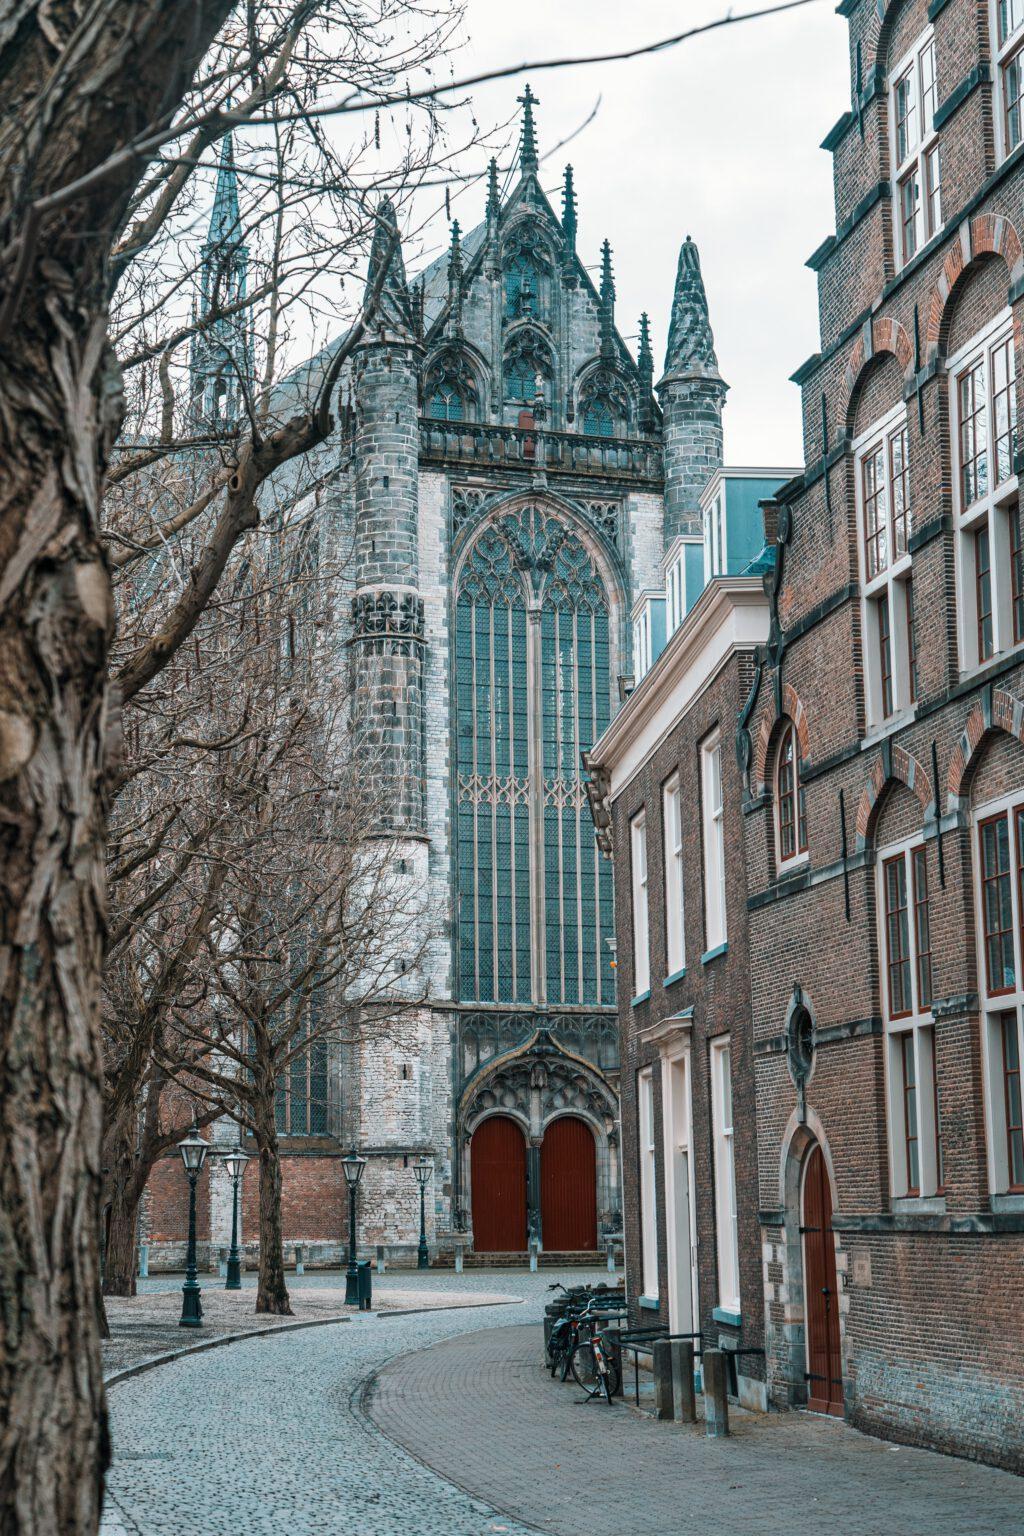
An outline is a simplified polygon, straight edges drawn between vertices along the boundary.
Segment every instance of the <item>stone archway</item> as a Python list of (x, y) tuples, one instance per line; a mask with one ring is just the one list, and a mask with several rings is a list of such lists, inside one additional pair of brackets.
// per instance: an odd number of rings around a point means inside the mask
[[(840, 1384), (838, 1401), (842, 1401), (841, 1364), (843, 1354), (842, 1323), (834, 1274), (834, 1241), (831, 1228), (831, 1212), (835, 1204), (836, 1183), (831, 1155), (823, 1127), (817, 1114), (808, 1106), (802, 1116), (794, 1112), (783, 1139), (780, 1161), (780, 1201), (783, 1217), (780, 1255), (787, 1303), (781, 1337), (771, 1351), (778, 1376), (772, 1389), (792, 1407), (807, 1407), (814, 1391), (810, 1381), (809, 1344), (819, 1348), (821, 1319), (810, 1309), (808, 1293), (808, 1260), (804, 1232), (808, 1173), (817, 1171), (828, 1198), (824, 1201), (827, 1233), (823, 1232), (821, 1240), (833, 1243), (833, 1266), (830, 1272), (831, 1304), (836, 1308)], [(825, 1392), (825, 1411), (830, 1411), (831, 1393)], [(812, 1332), (817, 1328), (817, 1337), (809, 1339), (809, 1325)], [(816, 1170), (811, 1166), (820, 1158), (820, 1167)]]
[(474, 1074), (463, 1091), (458, 1113), (458, 1132), (465, 1188), (472, 1187), (471, 1143), (475, 1131), (490, 1116), (506, 1116), (516, 1121), (527, 1135), (526, 1170), (528, 1241), (546, 1247), (542, 1217), (542, 1150), (547, 1131), (556, 1121), (571, 1119), (581, 1123), (594, 1142), (594, 1195), (596, 1239), (599, 1243), (602, 1232), (619, 1229), (618, 1102), (613, 1087), (596, 1066), (568, 1050), (544, 1028), (517, 1049), (500, 1056)]

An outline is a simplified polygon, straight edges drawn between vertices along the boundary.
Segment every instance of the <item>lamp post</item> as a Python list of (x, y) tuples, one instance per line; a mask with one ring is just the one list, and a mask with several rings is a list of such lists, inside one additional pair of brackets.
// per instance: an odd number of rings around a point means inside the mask
[(226, 1290), (241, 1290), (241, 1257), (238, 1242), (238, 1234), (239, 1186), (248, 1158), (238, 1146), (225, 1155), (224, 1162), (233, 1183), (233, 1203), (231, 1243), (227, 1263)]
[(179, 1326), (201, 1327), (202, 1319), (201, 1293), (197, 1278), (196, 1255), (196, 1184), (207, 1154), (207, 1144), (198, 1134), (197, 1128), (194, 1122), (190, 1134), (179, 1143), (179, 1148), (189, 1181), (189, 1223), (186, 1276), (183, 1288), (183, 1303)]
[(354, 1148), (341, 1160), (349, 1194), (349, 1227), (348, 1266), (346, 1274), (345, 1305), (358, 1305), (358, 1273), (356, 1255), (356, 1191), (367, 1160)]
[(420, 1198), (420, 1230), (418, 1252), (418, 1269), (429, 1269), (429, 1255), (426, 1237), (425, 1212), (425, 1202), (426, 1188), (433, 1175), (433, 1162), (422, 1154), (414, 1165), (414, 1173), (419, 1186)]

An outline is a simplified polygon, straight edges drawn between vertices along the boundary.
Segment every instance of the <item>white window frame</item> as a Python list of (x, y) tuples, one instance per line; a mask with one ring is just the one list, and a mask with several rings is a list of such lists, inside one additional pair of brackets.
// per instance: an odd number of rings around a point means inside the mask
[(633, 904), (633, 948), (634, 998), (640, 998), (650, 991), (649, 916), (647, 846), (646, 811), (641, 809), (631, 820), (631, 871)]
[(699, 1332), (698, 1240), (694, 1175), (691, 1051), (688, 1039), (674, 1041), (661, 1049), (661, 1068), (667, 1279), (667, 1295), (670, 1329), (674, 1332)]
[(716, 1202), (716, 1235), (718, 1262), (718, 1306), (739, 1316), (741, 1310), (739, 1264), (738, 1219), (736, 1193), (734, 1132), (732, 1105), (731, 1056), (731, 1037), (723, 1036), (711, 1040), (711, 1073)]
[(721, 731), (717, 729), (701, 744), (701, 791), (703, 835), (704, 887), (706, 952), (714, 950), (727, 943), (723, 785), (722, 778), (722, 744)]
[[(878, 852), (876, 860), (876, 904), (880, 989), (886, 1044), (885, 1058), (889, 1155), (892, 1197), (899, 1199), (930, 1198), (940, 1193), (943, 1186), (937, 1102), (934, 1020), (930, 1001), (922, 1001), (920, 990), (917, 898), (919, 889), (915, 873), (914, 854), (924, 852), (928, 904), (929, 942), (928, 955), (935, 959), (931, 898), (933, 893), (932, 870), (928, 845), (917, 835), (887, 846)], [(910, 1008), (893, 1011), (890, 981), (890, 938), (888, 930), (887, 868), (897, 860), (902, 861), (906, 908), (907, 959), (910, 977)], [(917, 1187), (911, 1185), (907, 1140), (904, 1042), (909, 1036), (913, 1049), (918, 1165)]]
[[(809, 861), (809, 847), (806, 834), (806, 791), (800, 775), (800, 760), (799, 739), (795, 723), (787, 717), (784, 730), (779, 739), (775, 763), (774, 787), (777, 863), (780, 870), (790, 871)], [(783, 855), (781, 811), (782, 807), (781, 776), (783, 753), (788, 736), (793, 740), (793, 761), (794, 851), (788, 855)], [(801, 823), (804, 828), (804, 843), (801, 847)]]
[(640, 1186), (641, 1247), (641, 1282), (644, 1299), (656, 1300), (659, 1296), (656, 1180), (656, 1154), (654, 1116), (654, 1091), (653, 1068), (647, 1067), (637, 1072), (638, 1138)]
[[(976, 808), (972, 818), (975, 916), (978, 951), (978, 989), (982, 1027), (982, 1056), (985, 1093), (989, 1189), (994, 1198), (1010, 1196), (1024, 1205), (1024, 1188), (1011, 1188), (1007, 1136), (1006, 1092), (1003, 1069), (1002, 1013), (1016, 1013), (1018, 1062), (1024, 1063), (1024, 958), (1020, 882), (1017, 871), (1022, 850), (1018, 846), (1015, 809), (1024, 806), (1024, 794), (1018, 791)], [(985, 823), (1002, 814), (1008, 817), (1009, 845), (1009, 885), (1011, 901), (1011, 927), (1015, 968), (1015, 985), (1009, 989), (990, 990), (986, 955), (983, 892), (982, 832)]]
[[(941, 152), (934, 117), (937, 100), (936, 53), (933, 27), (929, 26), (890, 73), (888, 85), (894, 238), (897, 268), (901, 268), (916, 256), (941, 227)], [(908, 85), (913, 128), (900, 156), (900, 129), (897, 103), (899, 88)], [(909, 186), (916, 188), (913, 223), (913, 243), (908, 242), (904, 216), (904, 189)]]
[(638, 683), (649, 670), (652, 664), (651, 617), (649, 603), (645, 603), (633, 624), (633, 653), (635, 677)]
[[(893, 472), (895, 448), (902, 440), (904, 456), (908, 453), (909, 435), (905, 403), (901, 403), (859, 435), (853, 444), (861, 600), (861, 619), (865, 673), (866, 708), (869, 730), (879, 729), (906, 715), (914, 706), (910, 620), (908, 588), (913, 572), (909, 544), (912, 527), (912, 490), (908, 463), (904, 472), (906, 550), (897, 554), (897, 520), (894, 514), (894, 488), (901, 477)], [(885, 522), (884, 557), (875, 573), (869, 575), (865, 477), (869, 463), (876, 462), (880, 453), (883, 475), (880, 505)], [(882, 604), (888, 606), (890, 688), (893, 707), (886, 712), (883, 665)]]
[[(996, 86), (994, 107), (996, 120), (996, 143), (999, 160), (1005, 159), (1024, 139), (1024, 101), (1019, 110), (1019, 135), (1015, 143), (1010, 142), (1007, 106), (1007, 84), (1009, 71), (1016, 65), (1024, 71), (1024, 3), (1020, 0), (1007, 0), (1005, 8), (1010, 25), (1005, 37), (1001, 36), (1001, 18), (1003, 9), (998, 0), (991, 0), (990, 13), (990, 34), (994, 46)], [(1015, 25), (1013, 19), (1014, 11), (1018, 18)]]
[(684, 885), (682, 819), (680, 775), (677, 770), (664, 784), (662, 793), (666, 931), (666, 978), (675, 977), (685, 969)]
[(719, 488), (708, 510), (704, 527), (704, 566), (705, 584), (715, 576), (726, 574), (727, 553), (727, 517), (725, 491), (724, 486)]
[(680, 626), (685, 616), (685, 546), (668, 565), (666, 571), (666, 639), (670, 637)]
[[(1017, 431), (1016, 412), (1016, 361), (1011, 312), (1007, 307), (948, 361), (956, 549), (958, 636), (961, 673), (970, 673), (1023, 642), (1013, 638), (1013, 602), (1011, 560), (1011, 514), (1019, 498), (1018, 478), (1013, 469)], [(963, 422), (961, 418), (961, 383), (978, 363), (983, 363), (985, 491), (966, 503), (963, 467)], [(997, 468), (995, 395), (1002, 392), (993, 388), (993, 360), (1008, 341), (1014, 376), (1009, 385), (1010, 474), (998, 484), (992, 484)], [(980, 656), (976, 536), (987, 529), (991, 593), (992, 653), (988, 658)]]

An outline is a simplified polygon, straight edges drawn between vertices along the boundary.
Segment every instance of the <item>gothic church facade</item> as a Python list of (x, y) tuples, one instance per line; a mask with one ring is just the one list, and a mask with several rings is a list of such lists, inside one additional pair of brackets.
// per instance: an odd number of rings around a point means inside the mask
[[(386, 833), (413, 885), (425, 892), (429, 1000), (388, 1031), (340, 1051), (335, 1088), (319, 1106), (291, 1093), (281, 1100), (285, 1240), (331, 1260), (346, 1224), (341, 1155), (354, 1143), (368, 1160), (360, 1191), (360, 1245), (410, 1257), (418, 1240), (419, 1200), (411, 1164), (424, 1153), (435, 1163), (426, 1227), (433, 1251), (444, 1254), (460, 1239), (479, 1252), (592, 1251), (621, 1227), (617, 1028), (611, 869), (595, 845), (581, 757), (607, 726), (634, 670), (631, 614), (648, 591), (665, 591), (666, 563), (702, 546), (700, 492), (722, 460), (721, 412), (726, 388), (718, 372), (697, 249), (688, 238), (681, 251), (664, 370), (657, 383), (646, 314), (635, 358), (617, 328), (611, 250), (605, 240), (596, 285), (577, 250), (577, 200), (569, 166), (557, 214), (541, 187), (531, 91), (526, 87), (515, 185), (503, 197), (492, 161), (484, 220), (464, 236), (453, 223), (450, 250), (415, 280), (407, 280), (394, 210), (381, 205), (368, 278), (377, 316), (354, 354), (347, 384), (352, 405), (338, 440), (333, 503), (353, 548), (354, 594), (344, 633), (360, 715), (370, 727), (388, 783)], [(219, 1228), (226, 1201), (211, 1201), (210, 1247), (228, 1241)], [(160, 1246), (161, 1200), (150, 1202), (150, 1241)], [(250, 1168), (242, 1210), (255, 1195), (255, 1168)]]

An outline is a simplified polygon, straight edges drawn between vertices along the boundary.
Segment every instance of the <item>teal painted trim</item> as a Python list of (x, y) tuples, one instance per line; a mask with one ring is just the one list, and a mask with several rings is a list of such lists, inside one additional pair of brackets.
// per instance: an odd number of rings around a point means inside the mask
[(814, 271), (820, 271), (827, 257), (842, 243), (847, 239), (857, 226), (878, 203), (889, 196), (891, 190), (889, 181), (879, 181), (865, 196), (838, 228), (833, 236), (829, 236), (807, 260), (805, 264)]
[(928, 20), (933, 22), (949, 2), (949, 0), (931, 0), (928, 10)]
[(742, 1323), (741, 1314), (719, 1307), (714, 1307), (712, 1314), (713, 1320), (729, 1326), (737, 1327), (741, 1327)]
[(718, 957), (726, 954), (728, 950), (728, 943), (726, 942), (705, 952), (701, 957), (701, 964), (706, 965)]
[(656, 1297), (639, 1296), (638, 1304), (641, 1309), (652, 1311), (660, 1311), (660, 1299)]
[(934, 112), (934, 127), (937, 131), (948, 122), (964, 102), (984, 83), (990, 83), (991, 72), (987, 61), (975, 66)]
[(791, 382), (801, 387), (814, 371), (821, 361), (821, 353), (814, 353), (789, 377)]
[(650, 988), (634, 996), (631, 1002), (630, 1006), (635, 1008), (640, 1004), (650, 999)]
[(847, 111), (840, 118), (822, 141), (820, 147), (827, 151), (834, 151), (857, 121), (856, 117), (851, 111)]
[(836, 14), (846, 18), (853, 14), (859, 4), (859, 0), (840, 0), (840, 2), (835, 8)]
[(686, 965), (666, 977), (664, 980), (663, 985), (666, 989), (684, 978), (686, 974)]

